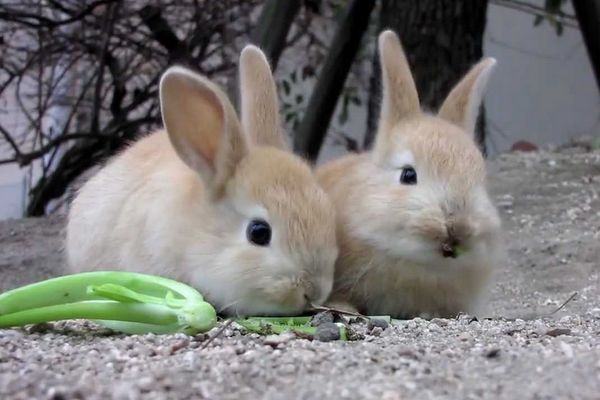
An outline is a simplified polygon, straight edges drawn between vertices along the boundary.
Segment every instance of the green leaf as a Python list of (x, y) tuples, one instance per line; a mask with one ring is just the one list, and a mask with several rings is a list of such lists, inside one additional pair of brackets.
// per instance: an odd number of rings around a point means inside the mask
[(288, 81), (284, 79), (282, 82), (283, 87), (285, 95), (289, 95), (291, 89), (290, 85)]

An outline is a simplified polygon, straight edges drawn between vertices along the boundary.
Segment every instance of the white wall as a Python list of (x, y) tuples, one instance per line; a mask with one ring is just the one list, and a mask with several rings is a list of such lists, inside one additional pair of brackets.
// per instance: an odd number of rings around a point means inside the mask
[(579, 29), (565, 28), (562, 36), (557, 36), (554, 29), (546, 22), (537, 27), (533, 27), (533, 16), (490, 4), (484, 48), (485, 54), (498, 59), (497, 67), (490, 81), (486, 103), (490, 142), (492, 152), (507, 150), (516, 140), (523, 139), (539, 144), (552, 143), (562, 143), (575, 136), (600, 134), (600, 95)]

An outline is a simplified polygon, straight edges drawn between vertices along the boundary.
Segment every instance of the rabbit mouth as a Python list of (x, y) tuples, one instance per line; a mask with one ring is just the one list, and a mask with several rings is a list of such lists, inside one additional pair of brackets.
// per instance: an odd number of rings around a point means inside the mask
[(440, 251), (443, 257), (446, 258), (457, 258), (458, 255), (456, 251), (456, 246), (453, 244), (449, 242), (443, 242), (440, 247)]

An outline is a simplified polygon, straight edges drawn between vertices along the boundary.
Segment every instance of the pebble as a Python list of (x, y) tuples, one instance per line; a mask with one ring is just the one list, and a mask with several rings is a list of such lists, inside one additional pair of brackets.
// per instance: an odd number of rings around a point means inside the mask
[(458, 335), (458, 339), (461, 341), (467, 341), (471, 339), (471, 334), (467, 332), (463, 332)]
[(570, 329), (564, 328), (553, 328), (555, 329), (548, 330), (546, 333), (546, 335), (553, 337), (555, 337), (563, 335), (569, 335), (572, 333)]
[(388, 322), (382, 319), (374, 318), (370, 318), (367, 324), (367, 328), (370, 332), (371, 331), (376, 327), (382, 329), (380, 330), (385, 330), (389, 326)]
[(286, 343), (295, 338), (296, 336), (294, 333), (290, 332), (285, 332), (278, 335), (269, 335), (264, 338), (263, 341), (264, 344), (269, 345), (273, 347)]
[(377, 337), (381, 335), (383, 333), (383, 329), (381, 327), (377, 326), (373, 327), (372, 328), (370, 331), (370, 335)]
[(283, 364), (285, 365), (281, 365), (278, 369), (281, 373), (289, 375), (294, 374), (296, 371), (296, 366), (292, 364)]
[(331, 312), (327, 311), (323, 311), (316, 314), (311, 318), (310, 324), (313, 326), (318, 326), (324, 323), (333, 323), (334, 321), (334, 316)]
[(565, 342), (561, 341), (560, 343), (560, 347), (563, 352), (567, 358), (573, 358), (574, 354), (573, 347)]
[(437, 318), (433, 318), (430, 322), (433, 324), (435, 324), (441, 327), (444, 327), (448, 325), (448, 320), (446, 319)]
[(316, 339), (323, 342), (327, 342), (341, 339), (340, 338), (340, 330), (339, 326), (334, 323), (323, 323), (318, 326), (316, 331), (315, 338)]
[(492, 348), (485, 352), (485, 357), (488, 358), (496, 358), (500, 356), (500, 351), (502, 351), (498, 348)]

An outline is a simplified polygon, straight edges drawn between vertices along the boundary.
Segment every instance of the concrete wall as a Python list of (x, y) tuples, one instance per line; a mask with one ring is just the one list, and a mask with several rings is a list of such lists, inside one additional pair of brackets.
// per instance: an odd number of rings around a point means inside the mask
[(489, 85), (488, 93), (485, 99), (489, 130), (489, 145), (492, 151), (506, 151), (515, 140), (524, 139), (539, 144), (562, 143), (575, 136), (600, 134), (600, 94), (594, 78), (590, 62), (579, 30), (566, 27), (559, 37), (548, 23), (533, 28), (533, 16), (490, 4), (485, 41), (485, 53), (498, 59), (498, 65)]

